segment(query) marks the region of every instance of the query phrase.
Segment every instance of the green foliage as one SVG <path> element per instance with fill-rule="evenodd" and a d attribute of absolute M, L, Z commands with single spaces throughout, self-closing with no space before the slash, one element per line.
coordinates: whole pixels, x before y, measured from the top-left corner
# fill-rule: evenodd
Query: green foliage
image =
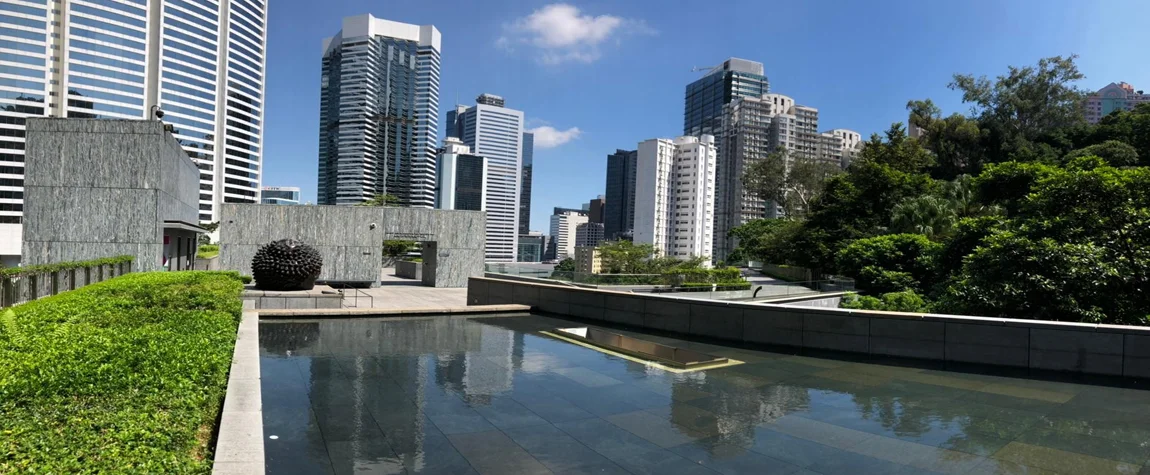
<path fill-rule="evenodd" d="M 795 253 L 792 244 L 796 236 L 802 232 L 803 225 L 802 221 L 787 219 L 760 219 L 750 221 L 729 231 L 729 236 L 737 239 L 737 245 L 726 261 L 733 263 L 743 263 L 753 260 L 775 263 L 784 263 L 791 262 Z"/>
<path fill-rule="evenodd" d="M 399 198 L 390 194 L 378 194 L 363 202 L 356 204 L 356 206 L 371 206 L 394 207 L 400 207 L 402 204 Z"/>
<path fill-rule="evenodd" d="M 574 258 L 565 258 L 556 265 L 554 269 L 555 272 L 574 272 L 576 267 Z"/>
<path fill-rule="evenodd" d="M 198 249 L 197 254 L 197 258 L 206 259 L 214 257 L 219 254 L 219 245 L 201 244 Z"/>
<path fill-rule="evenodd" d="M 1133 146 L 1116 140 L 1107 140 L 1107 141 L 1094 145 L 1071 151 L 1063 157 L 1063 162 L 1068 163 L 1080 157 L 1095 156 L 1103 159 L 1106 163 L 1116 167 L 1133 166 L 1137 165 L 1139 157 L 1138 152 Z"/>
<path fill-rule="evenodd" d="M 239 295 L 241 286 L 234 273 L 189 271 L 130 274 L 11 308 L 0 320 L 0 428 L 0 473 L 208 473 L 211 468 L 210 438 L 224 395 L 241 306 Z"/>
<path fill-rule="evenodd" d="M 1049 165 L 1037 163 L 1008 162 L 988 166 L 985 171 L 974 180 L 974 186 L 980 199 L 990 204 L 1003 207 L 1009 216 L 1017 213 L 1022 203 L 1035 184 L 1043 178 L 1055 172 L 1056 168 Z"/>
<path fill-rule="evenodd" d="M 1150 165 L 1150 104 L 1140 104 L 1131 111 L 1122 111 L 1114 112 L 1102 118 L 1098 125 L 1091 131 L 1089 137 L 1090 143 L 1103 143 L 1109 140 L 1115 140 L 1132 146 L 1137 152 L 1139 159 L 1139 165 L 1146 166 Z"/>
<path fill-rule="evenodd" d="M 663 281 L 669 285 L 697 284 L 740 283 L 744 281 L 740 269 L 733 267 L 711 269 L 703 268 L 683 268 L 670 270 L 663 273 Z"/>
<path fill-rule="evenodd" d="M 922 235 L 912 234 L 895 234 L 857 240 L 839 252 L 837 256 L 840 271 L 846 275 L 855 278 L 859 288 L 877 293 L 897 292 L 905 290 L 922 291 L 932 285 L 935 279 L 934 268 L 934 260 L 941 246 Z"/>
<path fill-rule="evenodd" d="M 836 162 L 829 162 L 804 155 L 790 154 L 783 148 L 761 160 L 755 160 L 749 164 L 742 177 L 747 192 L 764 200 L 772 202 L 780 206 L 787 217 L 798 217 L 806 214 L 815 196 L 822 192 L 826 182 L 830 177 L 842 173 L 841 165 Z"/>
<path fill-rule="evenodd" d="M 974 252 L 985 238 L 995 233 L 1005 223 L 1002 217 L 990 215 L 963 219 L 959 221 L 949 239 L 944 242 L 935 261 L 939 275 L 947 276 L 956 274 L 961 270 L 964 258 Z"/>
<path fill-rule="evenodd" d="M 415 241 L 405 240 L 384 240 L 382 254 L 387 257 L 395 258 L 403 256 L 412 250 L 413 250 L 416 244 Z"/>
<path fill-rule="evenodd" d="M 902 312 L 920 313 L 929 312 L 931 308 L 920 295 L 910 290 L 899 292 L 893 292 L 882 294 L 880 298 L 868 296 L 860 296 L 853 292 L 845 294 L 840 304 L 840 308 Z"/>
<path fill-rule="evenodd" d="M 654 246 L 649 244 L 637 244 L 627 240 L 604 242 L 598 247 L 603 273 L 620 274 L 641 274 L 646 268 L 646 262 L 650 260 L 654 254 Z"/>
<path fill-rule="evenodd" d="M 950 233 L 957 219 L 957 214 L 952 203 L 942 198 L 931 195 L 924 195 L 915 197 L 908 197 L 898 204 L 892 211 L 891 231 L 898 233 L 907 233 L 920 234 L 932 239 L 942 237 Z"/>
<path fill-rule="evenodd" d="M 84 261 L 67 262 L 19 267 L 13 267 L 0 269 L 0 277 L 5 277 L 54 272 L 63 270 L 76 269 L 87 267 L 93 267 L 103 265 L 111 265 L 134 261 L 135 256 L 125 255 Z"/>
<path fill-rule="evenodd" d="M 865 144 L 858 160 L 849 168 L 847 173 L 830 179 L 823 194 L 815 200 L 810 214 L 801 231 L 790 242 L 793 253 L 791 263 L 822 272 L 835 271 L 835 255 L 852 241 L 882 234 L 890 224 L 895 206 L 907 198 L 934 193 L 939 185 L 920 169 L 930 164 L 932 158 L 915 139 L 907 138 L 901 124 L 894 124 L 884 138 L 875 136 Z"/>

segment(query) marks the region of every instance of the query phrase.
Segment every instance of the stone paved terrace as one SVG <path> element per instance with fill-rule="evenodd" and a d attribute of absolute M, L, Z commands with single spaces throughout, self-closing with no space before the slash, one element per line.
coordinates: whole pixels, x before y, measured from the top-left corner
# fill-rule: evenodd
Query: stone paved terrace
<path fill-rule="evenodd" d="M 424 286 L 417 280 L 395 277 L 393 268 L 384 268 L 381 272 L 381 286 L 374 288 L 357 290 L 361 293 L 357 302 L 355 298 L 357 291 L 353 290 L 345 290 L 344 306 L 354 308 L 365 308 L 369 307 L 391 309 L 416 308 L 439 308 L 462 307 L 466 306 L 467 288 L 437 288 Z M 370 300 L 364 298 L 363 293 L 372 296 Z"/>

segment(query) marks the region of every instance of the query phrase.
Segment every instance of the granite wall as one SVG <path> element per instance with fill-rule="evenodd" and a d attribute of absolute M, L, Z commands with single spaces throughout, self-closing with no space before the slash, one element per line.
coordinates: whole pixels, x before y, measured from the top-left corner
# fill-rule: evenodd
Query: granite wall
<path fill-rule="evenodd" d="M 636 294 L 489 278 L 473 278 L 468 282 L 467 305 L 522 304 L 546 312 L 615 325 L 663 331 L 757 345 L 772 345 L 895 357 L 1015 367 L 1030 369 L 1150 379 L 1150 327 L 1143 327 L 949 315 L 888 312 L 717 301 L 704 301 L 652 294 Z"/>
<path fill-rule="evenodd" d="M 199 170 L 159 121 L 128 120 L 29 118 L 27 122 L 22 260 L 27 265 L 85 260 L 120 255 L 136 255 L 135 268 L 140 271 L 159 270 L 162 265 L 164 220 L 198 223 Z"/>
<path fill-rule="evenodd" d="M 437 287 L 466 287 L 468 277 L 483 276 L 485 213 L 477 211 L 465 211 L 409 208 L 340 206 L 294 206 L 239 204 L 224 204 L 221 208 L 220 243 L 221 268 L 250 274 L 250 261 L 259 247 L 271 241 L 289 238 L 300 240 L 317 248 L 325 261 L 319 280 L 331 282 L 370 283 L 377 286 L 380 279 L 382 242 L 389 239 L 403 239 L 423 242 L 424 271 L 421 279 L 425 285 Z"/>

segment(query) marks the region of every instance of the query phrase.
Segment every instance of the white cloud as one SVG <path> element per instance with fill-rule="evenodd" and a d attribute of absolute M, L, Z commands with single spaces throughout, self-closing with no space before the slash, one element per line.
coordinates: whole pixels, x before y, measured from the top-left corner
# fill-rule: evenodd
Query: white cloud
<path fill-rule="evenodd" d="M 569 4 L 559 3 L 546 6 L 504 27 L 504 35 L 498 39 L 497 45 L 510 49 L 516 44 L 526 44 L 538 50 L 537 60 L 545 64 L 558 64 L 570 61 L 585 63 L 593 62 L 601 56 L 600 45 L 612 38 L 617 39 L 627 33 L 654 33 L 642 21 L 630 20 L 610 15 L 595 16 L 581 13 L 577 7 Z"/>
<path fill-rule="evenodd" d="M 544 149 L 557 147 L 577 138 L 581 135 L 582 131 L 576 127 L 572 127 L 565 130 L 558 130 L 550 126 L 540 126 L 527 131 L 534 134 L 534 147 Z"/>

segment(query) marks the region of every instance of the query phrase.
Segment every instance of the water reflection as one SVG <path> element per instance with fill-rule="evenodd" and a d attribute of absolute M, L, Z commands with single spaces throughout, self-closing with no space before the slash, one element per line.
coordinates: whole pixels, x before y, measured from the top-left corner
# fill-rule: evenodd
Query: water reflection
<path fill-rule="evenodd" d="M 280 437 L 266 444 L 269 473 L 372 470 L 384 473 L 467 473 L 477 463 L 455 437 L 471 433 L 522 434 L 549 426 L 547 444 L 596 447 L 576 429 L 598 419 L 611 423 L 588 433 L 599 439 L 619 438 L 619 454 L 595 449 L 617 464 L 657 462 L 658 457 L 627 458 L 624 453 L 668 449 L 667 457 L 684 457 L 682 463 L 766 463 L 771 460 L 787 466 L 809 468 L 832 459 L 905 464 L 921 469 L 971 468 L 993 454 L 1020 454 L 1009 462 L 1023 467 L 1045 463 L 1026 458 L 1026 451 L 1006 446 L 1017 439 L 1071 453 L 1086 451 L 1071 436 L 1102 438 L 1125 451 L 1099 445 L 1094 457 L 1138 467 L 1150 457 L 1150 452 L 1137 444 L 1150 436 L 1150 422 L 1137 395 L 1119 399 L 1102 412 L 1131 408 L 1128 418 L 1100 412 L 1096 421 L 1076 417 L 1062 405 L 1083 389 L 1072 385 L 1044 385 L 976 375 L 935 374 L 915 368 L 892 368 L 712 347 L 699 350 L 750 362 L 729 368 L 677 374 L 535 334 L 563 322 L 535 317 L 525 318 L 378 320 L 261 323 L 265 433 Z"/>

